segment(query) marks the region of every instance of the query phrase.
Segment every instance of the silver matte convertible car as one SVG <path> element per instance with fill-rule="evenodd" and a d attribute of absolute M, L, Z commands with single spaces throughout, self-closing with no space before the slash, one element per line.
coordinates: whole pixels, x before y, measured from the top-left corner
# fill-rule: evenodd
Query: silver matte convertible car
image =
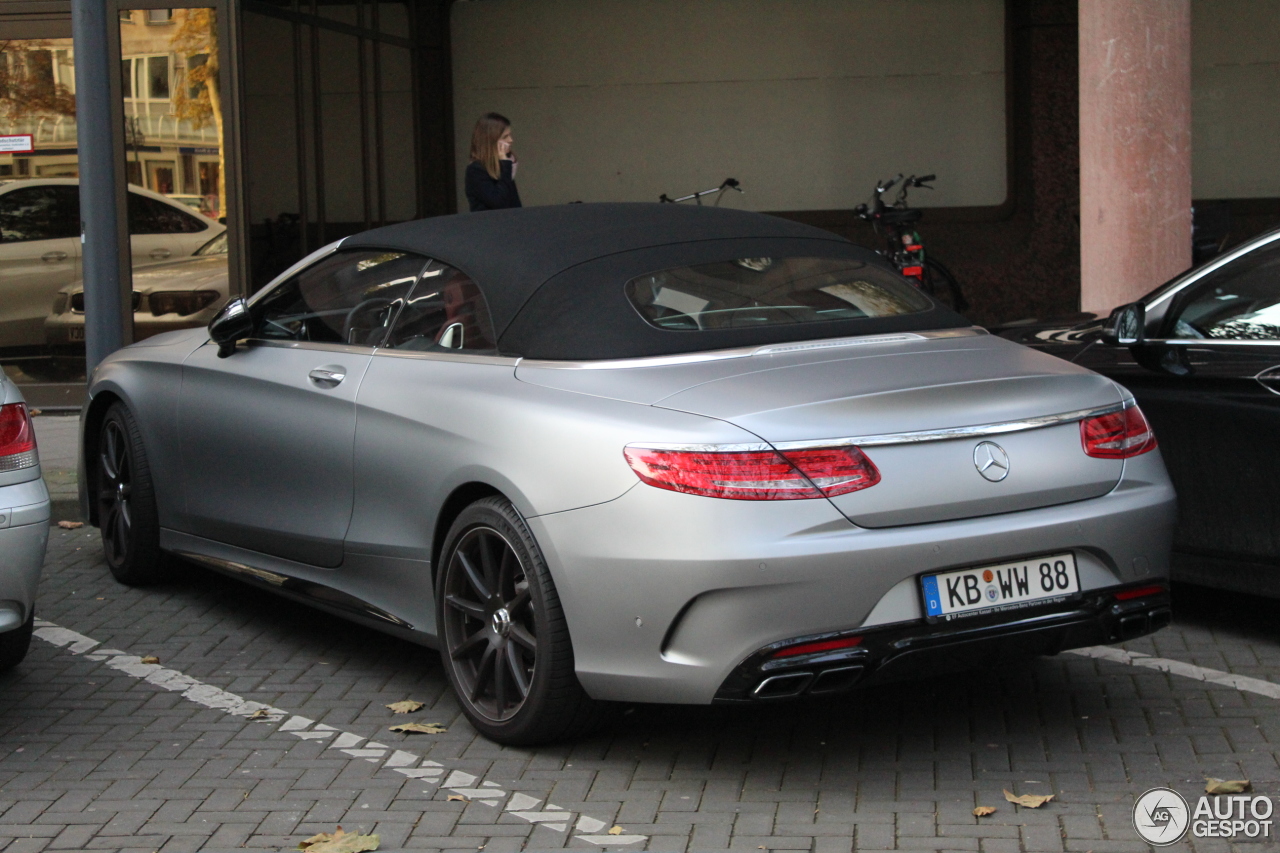
<path fill-rule="evenodd" d="M 604 702 L 756 702 L 843 691 L 860 684 L 1141 636 L 1170 621 L 1167 570 L 1175 499 L 1148 423 L 1122 386 L 1091 372 L 988 334 L 923 295 L 875 254 L 815 228 L 749 212 L 665 205 L 582 204 L 469 214 L 395 225 L 344 239 L 305 258 L 248 301 L 231 301 L 205 330 L 165 333 L 115 353 L 96 370 L 83 416 L 85 509 L 102 532 L 109 567 L 125 584 L 163 580 L 171 554 L 241 577 L 332 613 L 437 648 L 470 722 L 500 743 L 535 743 L 583 732 Z"/>

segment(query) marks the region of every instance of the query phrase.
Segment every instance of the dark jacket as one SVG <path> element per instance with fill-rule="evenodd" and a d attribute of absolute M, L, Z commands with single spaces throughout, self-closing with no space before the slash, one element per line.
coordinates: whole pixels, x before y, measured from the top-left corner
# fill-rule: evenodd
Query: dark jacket
<path fill-rule="evenodd" d="M 472 212 L 488 210 L 523 207 L 521 202 L 513 176 L 513 161 L 502 158 L 499 162 L 501 173 L 497 180 L 490 177 L 483 164 L 478 161 L 473 161 L 467 166 L 465 174 L 465 191 Z"/>

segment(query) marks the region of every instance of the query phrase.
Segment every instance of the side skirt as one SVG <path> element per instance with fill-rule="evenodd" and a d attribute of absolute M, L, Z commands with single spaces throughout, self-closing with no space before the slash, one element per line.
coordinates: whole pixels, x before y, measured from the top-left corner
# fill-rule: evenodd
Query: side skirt
<path fill-rule="evenodd" d="M 373 604 L 337 588 L 332 582 L 341 570 L 325 569 L 304 565 L 167 529 L 161 529 L 160 547 L 173 555 L 333 615 L 429 648 L 438 648 L 436 636 Z"/>

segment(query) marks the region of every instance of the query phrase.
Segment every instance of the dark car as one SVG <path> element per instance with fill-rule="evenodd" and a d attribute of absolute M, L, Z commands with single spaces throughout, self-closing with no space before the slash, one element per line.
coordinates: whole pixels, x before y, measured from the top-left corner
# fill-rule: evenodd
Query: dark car
<path fill-rule="evenodd" d="M 1109 318 L 1072 323 L 1033 322 L 1012 324 L 996 330 L 1002 336 L 1053 354 L 1113 378 L 1131 390 L 1154 429 L 1180 501 L 1173 572 L 1176 579 L 1233 590 L 1280 597 L 1280 229 L 1258 237 L 1170 281 L 1136 303 L 1116 309 Z"/>

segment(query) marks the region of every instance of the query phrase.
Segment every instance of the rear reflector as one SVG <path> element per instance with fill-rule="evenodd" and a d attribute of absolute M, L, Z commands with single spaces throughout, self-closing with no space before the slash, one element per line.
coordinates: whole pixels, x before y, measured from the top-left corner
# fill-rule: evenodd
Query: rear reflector
<path fill-rule="evenodd" d="M 16 470 L 36 465 L 38 461 L 34 431 L 25 404 L 16 403 L 0 406 L 0 472 Z"/>
<path fill-rule="evenodd" d="M 781 649 L 773 653 L 770 657 L 776 659 L 856 647 L 862 642 L 862 636 L 855 636 L 838 639 L 805 643 Z"/>
<path fill-rule="evenodd" d="M 1124 590 L 1114 593 L 1114 598 L 1120 601 L 1124 601 L 1144 597 L 1166 593 L 1168 592 L 1168 587 L 1161 585 L 1151 585 L 1138 588 Z"/>
<path fill-rule="evenodd" d="M 1098 458 L 1126 459 L 1151 451 L 1157 447 L 1156 439 L 1145 417 L 1137 405 L 1130 405 L 1120 411 L 1094 417 L 1081 422 L 1081 439 L 1084 451 L 1088 456 Z"/>
<path fill-rule="evenodd" d="M 644 483 L 660 488 L 690 494 L 737 500 L 778 500 L 834 497 L 867 488 L 879 482 L 880 472 L 858 447 L 850 446 L 823 447 L 779 452 L 773 450 L 725 451 L 713 450 L 679 450 L 629 446 L 624 449 L 626 460 Z"/>

